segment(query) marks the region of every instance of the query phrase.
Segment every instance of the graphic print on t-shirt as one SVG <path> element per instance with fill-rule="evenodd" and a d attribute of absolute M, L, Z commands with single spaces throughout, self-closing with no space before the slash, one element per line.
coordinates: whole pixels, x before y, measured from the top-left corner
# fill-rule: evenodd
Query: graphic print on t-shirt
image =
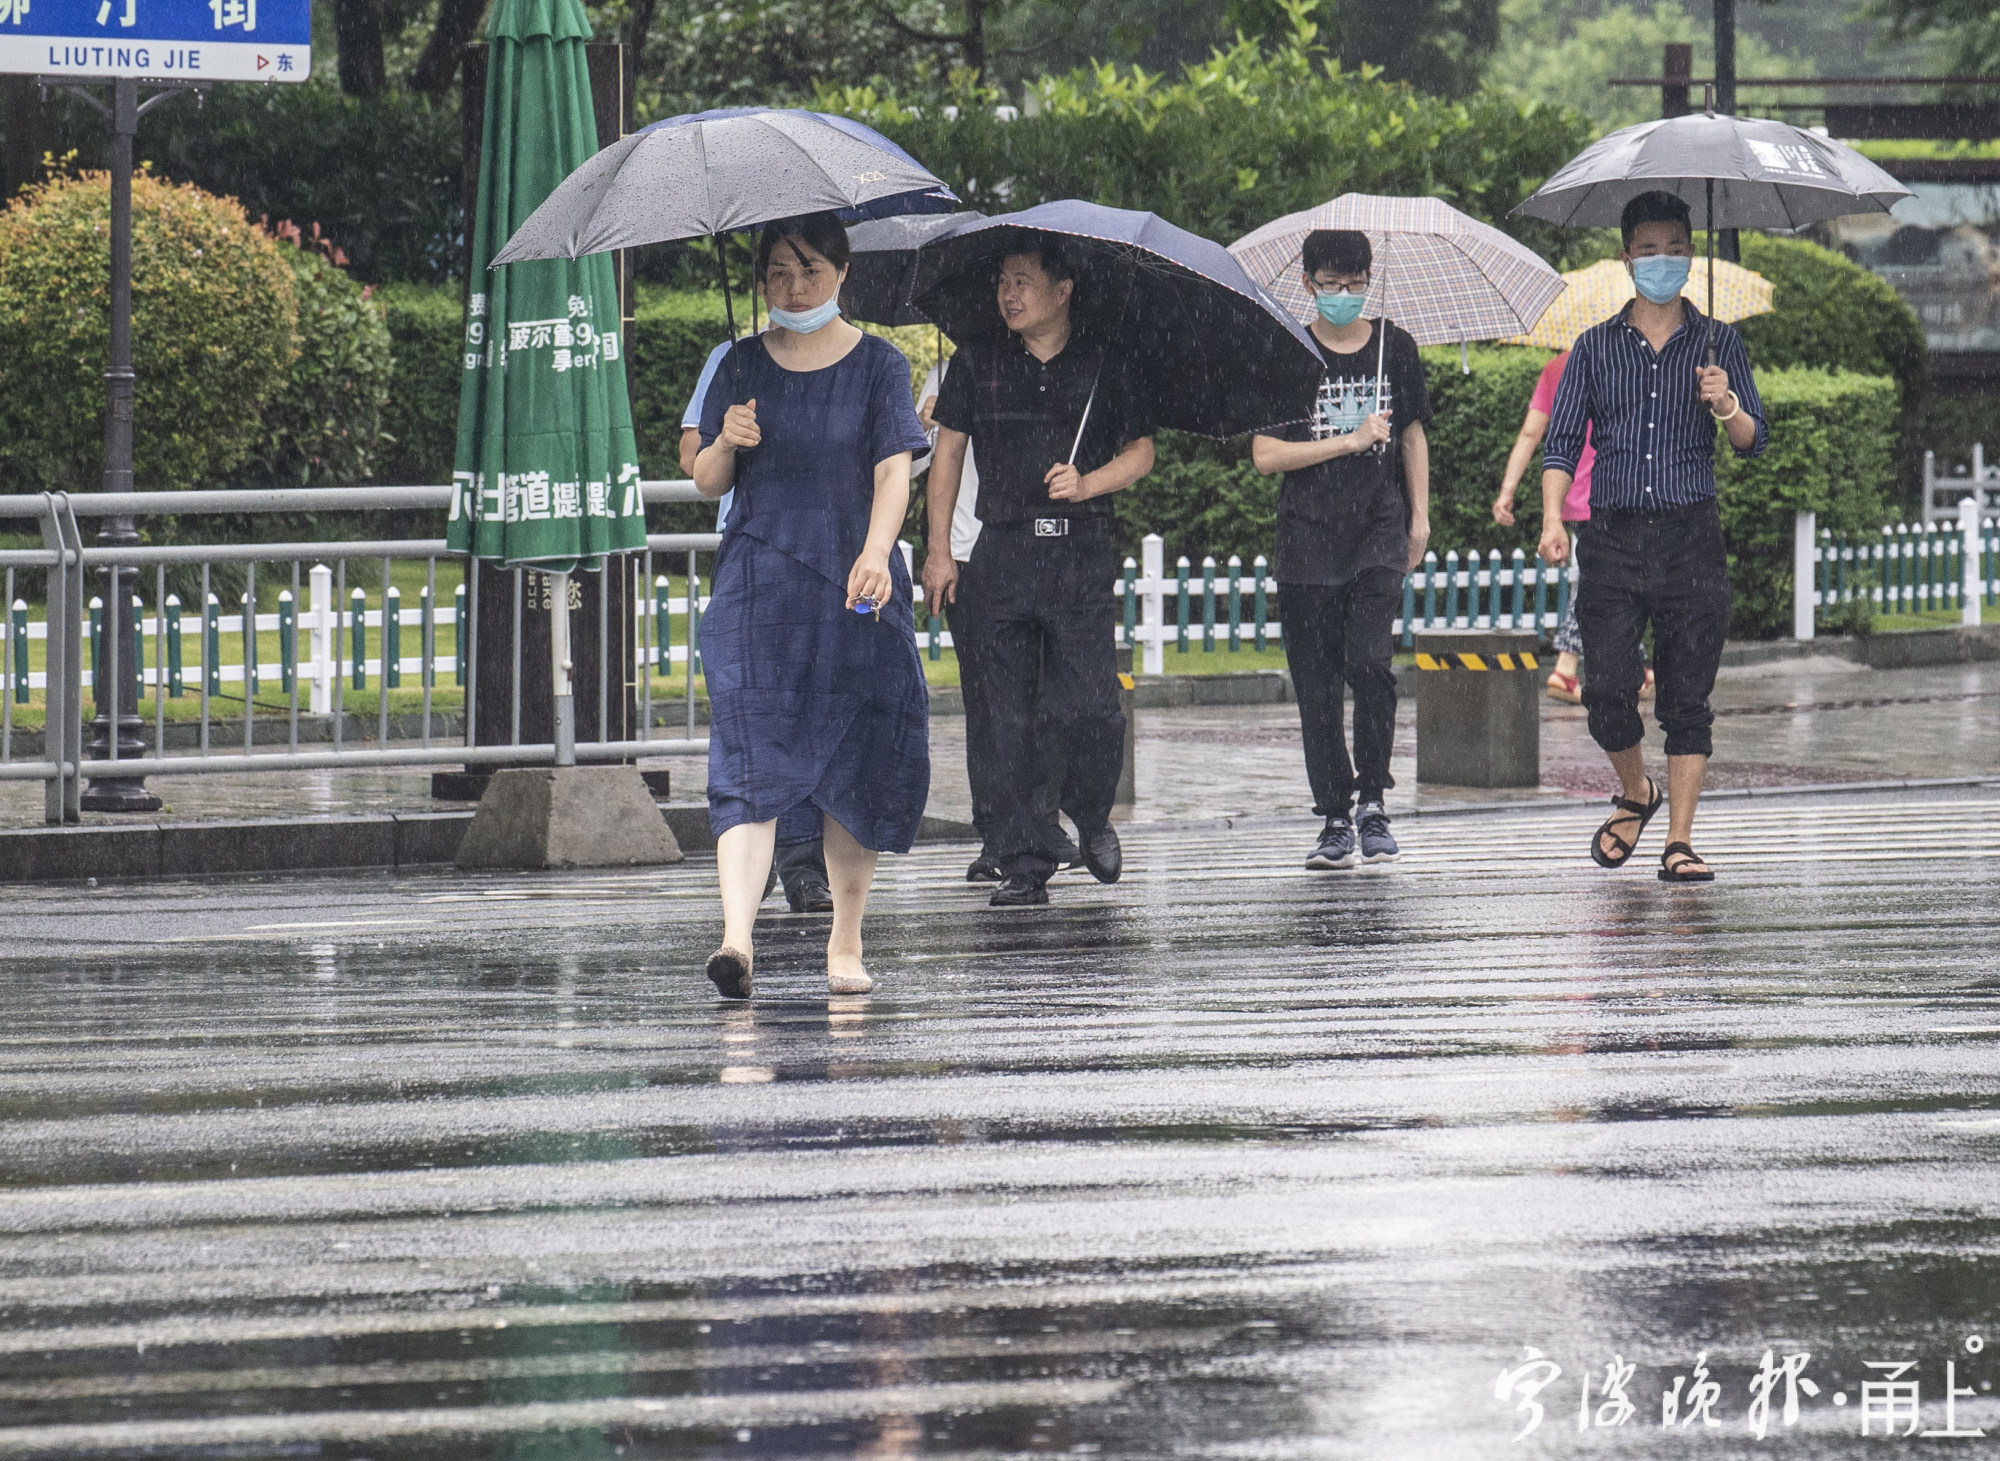
<path fill-rule="evenodd" d="M 1392 409 L 1393 393 L 1386 377 L 1382 379 L 1378 398 L 1376 375 L 1371 372 L 1361 377 L 1323 377 L 1318 391 L 1313 419 L 1313 440 L 1324 440 L 1353 433 L 1369 415 Z"/>

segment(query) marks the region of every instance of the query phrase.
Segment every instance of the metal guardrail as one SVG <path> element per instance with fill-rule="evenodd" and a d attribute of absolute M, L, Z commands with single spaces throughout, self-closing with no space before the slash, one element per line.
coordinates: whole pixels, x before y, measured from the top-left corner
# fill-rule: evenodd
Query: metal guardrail
<path fill-rule="evenodd" d="M 111 547 L 85 546 L 78 518 L 367 512 L 450 507 L 452 486 L 0 496 L 0 519 L 39 525 L 43 548 L 0 551 L 5 613 L 0 615 L 0 781 L 43 781 L 47 822 L 76 821 L 84 779 L 226 774 L 348 767 L 553 764 L 555 746 L 521 740 L 522 605 L 531 570 L 513 570 L 510 734 L 500 743 L 478 745 L 478 574 L 463 574 L 448 607 L 438 601 L 438 560 L 464 564 L 438 538 Z M 649 535 L 628 604 L 640 736 L 608 740 L 612 659 L 609 577 L 598 575 L 598 739 L 576 747 L 578 761 L 599 762 L 706 753 L 707 741 L 694 735 L 702 591 L 699 557 L 721 541 L 713 533 Z M 654 683 L 678 667 L 684 675 L 685 736 L 653 738 Z M 14 711 L 37 690 L 45 697 L 42 754 L 16 761 Z M 270 680 L 285 698 L 284 750 L 259 751 L 259 694 Z M 441 744 L 432 695 L 442 673 L 464 690 L 464 714 L 453 744 Z M 422 693 L 418 730 L 394 746 L 391 695 L 409 673 Z M 100 596 L 85 602 L 92 577 L 131 600 L 133 662 L 120 666 L 122 635 Z M 169 700 L 197 698 L 196 745 L 186 754 L 168 753 Z M 215 704 L 241 698 L 242 752 L 217 752 Z M 32 625 L 15 584 L 24 569 L 47 574 L 46 618 Z M 349 743 L 350 701 L 364 698 L 373 680 L 374 747 Z M 646 504 L 703 501 L 688 481 L 642 482 Z M 271 613 L 261 612 L 256 567 L 274 563 L 291 567 Z M 153 693 L 152 745 L 119 744 L 149 686 Z M 238 606 L 224 606 L 212 588 L 217 566 L 243 564 L 244 588 Z M 392 565 L 415 560 L 425 565 L 415 610 L 404 610 Z M 200 568 L 199 602 L 193 612 L 168 590 L 168 572 Z M 301 714 L 326 718 L 331 750 L 301 750 Z M 350 563 L 381 565 L 375 603 L 359 583 L 348 589 Z M 86 752 L 87 687 L 100 702 L 100 714 L 95 756 Z M 670 590 L 684 554 L 681 593 Z M 141 584 L 152 577 L 150 614 Z M 418 653 L 403 654 L 406 630 Z"/>

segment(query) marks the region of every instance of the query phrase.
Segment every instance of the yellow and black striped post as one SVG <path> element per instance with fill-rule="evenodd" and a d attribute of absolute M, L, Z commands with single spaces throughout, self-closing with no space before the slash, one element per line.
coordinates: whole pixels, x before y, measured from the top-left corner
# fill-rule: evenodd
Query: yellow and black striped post
<path fill-rule="evenodd" d="M 1413 642 L 1418 667 L 1417 776 L 1419 783 L 1490 788 L 1539 785 L 1539 729 L 1542 677 L 1538 635 L 1532 631 L 1484 630 L 1418 631 Z"/>

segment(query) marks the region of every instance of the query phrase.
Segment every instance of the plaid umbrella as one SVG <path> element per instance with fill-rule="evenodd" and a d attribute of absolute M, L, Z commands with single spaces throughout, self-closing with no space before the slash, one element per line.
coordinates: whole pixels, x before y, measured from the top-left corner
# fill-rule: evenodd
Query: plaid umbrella
<path fill-rule="evenodd" d="M 1530 332 L 1506 338 L 1499 343 L 1537 346 L 1559 350 L 1569 350 L 1583 331 L 1610 317 L 1636 296 L 1629 270 L 1618 260 L 1604 260 L 1563 276 L 1567 287 Z M 1715 260 L 1714 318 L 1731 323 L 1773 310 L 1773 284 L 1755 272 L 1725 260 Z M 1696 257 L 1682 296 L 1698 304 L 1706 294 L 1710 260 Z"/>
<path fill-rule="evenodd" d="M 1517 335 L 1531 329 L 1564 288 L 1559 274 L 1530 249 L 1496 229 L 1464 215 L 1438 199 L 1345 194 L 1329 202 L 1271 221 L 1234 242 L 1229 249 L 1247 273 L 1298 320 L 1316 319 L 1316 303 L 1301 282 L 1301 250 L 1306 234 L 1319 229 L 1355 230 L 1368 234 L 1374 256 L 1373 279 L 1364 315 L 1393 320 L 1421 344 L 1461 343 Z"/>

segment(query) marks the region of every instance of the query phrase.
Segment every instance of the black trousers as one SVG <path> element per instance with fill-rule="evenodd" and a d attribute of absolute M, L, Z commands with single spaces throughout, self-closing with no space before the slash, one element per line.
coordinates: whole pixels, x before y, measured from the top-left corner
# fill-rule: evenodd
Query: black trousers
<path fill-rule="evenodd" d="M 1075 522 L 1068 537 L 1036 537 L 1031 525 L 987 524 L 961 572 L 953 630 L 968 706 L 981 705 L 984 727 L 979 743 L 968 723 L 968 762 L 979 745 L 988 770 L 973 781 L 975 819 L 983 796 L 992 820 L 980 829 L 1004 874 L 1047 877 L 1062 865 L 1051 845 L 1047 789 L 1085 837 L 1108 823 L 1122 766 L 1124 718 L 1119 704 L 1115 646 L 1117 556 L 1107 531 Z"/>
<path fill-rule="evenodd" d="M 1300 715 L 1307 771 L 1317 816 L 1348 815 L 1356 800 L 1377 802 L 1394 783 L 1389 770 L 1395 723 L 1396 693 L 1393 666 L 1393 626 L 1400 600 L 1402 576 L 1391 569 L 1370 569 L 1339 586 L 1280 583 L 1278 587 L 1285 646 Z M 1343 690 L 1353 689 L 1353 757 L 1351 762 L 1343 724 Z"/>
<path fill-rule="evenodd" d="M 1626 751 L 1644 741 L 1644 723 L 1636 708 L 1645 668 L 1643 634 L 1649 623 L 1653 632 L 1656 716 L 1664 729 L 1667 755 L 1711 755 L 1713 714 L 1709 703 L 1730 620 L 1731 594 L 1718 504 L 1714 500 L 1652 516 L 1597 513 L 1581 528 L 1585 549 L 1575 606 L 1590 674 L 1582 692 L 1592 737 L 1607 753 Z"/>
<path fill-rule="evenodd" d="M 788 898 L 795 897 L 802 881 L 812 879 L 822 882 L 828 881 L 823 845 L 823 815 L 814 803 L 804 802 L 784 813 L 778 819 L 775 831 L 774 865 Z"/>

